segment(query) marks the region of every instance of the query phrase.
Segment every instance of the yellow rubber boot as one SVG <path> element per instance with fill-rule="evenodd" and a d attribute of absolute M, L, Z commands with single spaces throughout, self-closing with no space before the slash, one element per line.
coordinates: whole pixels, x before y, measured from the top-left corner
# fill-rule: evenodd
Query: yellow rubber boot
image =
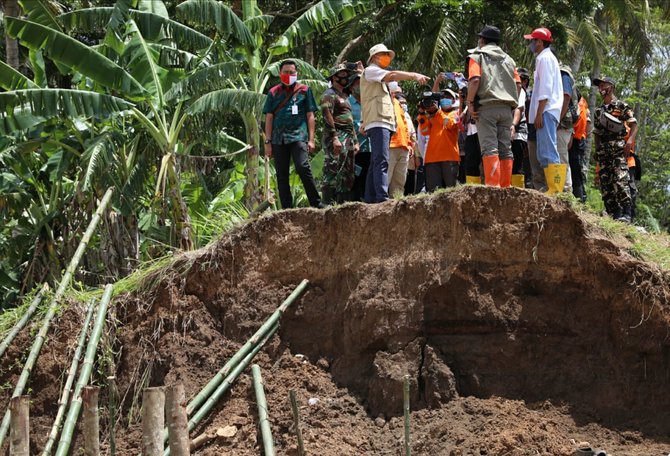
<path fill-rule="evenodd" d="M 480 176 L 467 176 L 466 174 L 466 184 L 479 185 L 481 185 L 481 180 Z"/>
<path fill-rule="evenodd" d="M 567 164 L 549 164 L 544 170 L 546 180 L 548 188 L 548 191 L 544 194 L 552 195 L 563 192 L 565 182 L 567 173 Z"/>
<path fill-rule="evenodd" d="M 512 187 L 525 188 L 525 176 L 522 174 L 512 174 L 511 179 L 511 183 Z"/>

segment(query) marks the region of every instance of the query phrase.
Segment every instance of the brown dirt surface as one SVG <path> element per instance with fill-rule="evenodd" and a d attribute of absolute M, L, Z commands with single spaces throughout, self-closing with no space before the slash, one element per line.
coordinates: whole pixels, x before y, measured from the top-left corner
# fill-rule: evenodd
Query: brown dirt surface
<path fill-rule="evenodd" d="M 117 455 L 137 455 L 141 440 L 140 412 L 142 387 L 182 382 L 191 399 L 304 278 L 310 280 L 309 290 L 282 316 L 280 329 L 254 360 L 262 369 L 277 455 L 298 455 L 288 397 L 290 388 L 297 394 L 307 455 L 403 455 L 402 382 L 410 376 L 412 455 L 573 455 L 578 442 L 587 441 L 611 455 L 668 455 L 670 445 L 670 276 L 658 267 L 638 260 L 574 212 L 567 203 L 530 191 L 467 186 L 456 191 L 374 205 L 350 204 L 325 210 L 302 209 L 269 213 L 225 236 L 206 249 L 178 256 L 153 289 L 116 299 L 108 319 L 107 338 L 100 348 L 93 383 L 101 385 L 103 453 L 110 454 L 109 375 L 113 373 L 120 404 L 114 434 Z M 30 381 L 32 453 L 41 451 L 56 413 L 57 402 L 84 313 L 81 305 L 70 305 L 53 326 Z M 246 456 L 262 454 L 254 393 L 248 368 L 190 437 L 232 425 L 236 435 L 211 440 L 193 454 Z M 7 404 L 36 327 L 25 330 L 2 361 L 0 403 Z M 77 434 L 74 448 L 80 448 L 83 440 Z"/>

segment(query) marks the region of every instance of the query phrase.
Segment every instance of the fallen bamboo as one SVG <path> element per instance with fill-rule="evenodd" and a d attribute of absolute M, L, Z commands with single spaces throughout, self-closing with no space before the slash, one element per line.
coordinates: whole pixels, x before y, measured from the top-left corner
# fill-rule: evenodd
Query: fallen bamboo
<path fill-rule="evenodd" d="M 71 362 L 66 381 L 63 388 L 59 402 L 59 407 L 47 441 L 43 450 L 42 456 L 49 456 L 51 453 L 61 427 L 62 421 L 68 405 L 71 391 L 85 343 L 88 331 L 95 307 L 94 301 L 91 301 L 88 306 L 84 322 L 80 331 L 79 337 L 76 349 Z"/>
<path fill-rule="evenodd" d="M 300 415 L 295 392 L 292 388 L 289 392 L 289 396 L 294 422 L 295 431 L 297 440 L 298 448 L 298 456 L 304 456 L 304 445 L 302 435 L 300 419 Z"/>
<path fill-rule="evenodd" d="M 25 312 L 19 321 L 15 324 L 10 332 L 0 344 L 0 357 L 1 359 L 8 347 L 22 329 L 23 329 L 37 309 L 43 298 L 45 293 L 49 288 L 47 283 L 44 283 L 39 292 L 35 295 L 29 307 Z"/>
<path fill-rule="evenodd" d="M 166 388 L 166 413 L 168 425 L 169 437 L 169 445 L 170 453 L 174 456 L 190 456 L 190 451 L 189 431 L 188 429 L 187 416 L 185 408 L 185 396 L 183 384 L 175 384 Z"/>
<path fill-rule="evenodd" d="M 192 431 L 211 410 L 221 397 L 230 387 L 241 373 L 250 363 L 263 346 L 275 333 L 280 326 L 277 322 L 270 330 L 244 359 L 236 365 L 234 369 L 218 387 L 214 392 L 188 422 L 188 430 Z M 170 456 L 170 448 L 165 451 L 164 456 Z"/>
<path fill-rule="evenodd" d="M 29 429 L 29 412 L 30 396 L 19 396 L 11 399 L 9 408 L 10 412 L 11 431 L 10 432 L 10 445 L 9 452 L 10 456 L 30 456 L 29 445 L 30 436 Z"/>
<path fill-rule="evenodd" d="M 99 341 L 106 318 L 108 305 L 111 300 L 112 292 L 113 288 L 111 284 L 105 287 L 105 290 L 97 311 L 95 322 L 90 335 L 83 363 L 75 387 L 74 393 L 56 452 L 56 456 L 66 456 L 69 450 L 72 438 L 81 407 L 82 401 L 81 392 L 84 386 L 88 384 L 91 374 Z"/>
<path fill-rule="evenodd" d="M 162 456 L 164 449 L 164 445 L 162 433 L 164 427 L 165 407 L 165 393 L 163 388 L 158 387 L 144 389 L 142 403 L 142 456 Z"/>
<path fill-rule="evenodd" d="M 283 314 L 288 308 L 306 289 L 309 281 L 304 279 L 293 291 L 279 307 L 265 322 L 257 331 L 219 371 L 208 383 L 189 403 L 187 407 L 187 412 L 189 416 L 204 402 L 235 367 L 254 347 L 257 343 L 267 332 L 271 328 L 277 323 Z"/>
<path fill-rule="evenodd" d="M 110 187 L 103 197 L 77 248 L 75 253 L 68 266 L 52 299 L 39 331 L 36 337 L 19 379 L 13 392 L 12 397 L 21 396 L 26 385 L 31 372 L 35 364 L 47 335 L 52 320 L 58 308 L 58 306 L 65 292 L 69 286 L 75 271 L 79 264 L 86 248 L 110 200 L 113 193 L 113 187 Z M 0 447 L 2 447 L 10 422 L 10 413 L 7 409 L 0 427 Z"/>
<path fill-rule="evenodd" d="M 411 448 L 410 425 L 410 379 L 409 375 L 405 375 L 403 383 L 403 400 L 404 422 L 404 440 L 405 456 L 411 456 Z"/>
<path fill-rule="evenodd" d="M 100 452 L 99 429 L 98 396 L 100 388 L 96 386 L 87 386 L 82 389 L 83 411 L 84 456 L 99 456 Z"/>
<path fill-rule="evenodd" d="M 251 365 L 253 384 L 257 403 L 259 424 L 264 452 L 264 456 L 275 456 L 275 451 L 269 418 L 269 413 L 260 368 L 257 364 Z"/>

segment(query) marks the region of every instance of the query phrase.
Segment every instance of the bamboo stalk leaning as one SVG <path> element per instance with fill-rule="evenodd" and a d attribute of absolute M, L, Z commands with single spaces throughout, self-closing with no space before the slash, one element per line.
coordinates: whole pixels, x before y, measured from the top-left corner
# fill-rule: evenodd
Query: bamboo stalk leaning
<path fill-rule="evenodd" d="M 81 409 L 82 401 L 81 392 L 84 386 L 88 384 L 91 374 L 99 341 L 106 318 L 108 305 L 111 300 L 112 292 L 113 288 L 111 284 L 105 287 L 105 290 L 97 311 L 95 322 L 90 336 L 85 355 L 75 388 L 73 396 L 55 456 L 67 456 L 79 414 Z"/>
<path fill-rule="evenodd" d="M 264 451 L 264 456 L 275 456 L 275 451 L 269 418 L 269 414 L 268 410 L 267 401 L 264 390 L 260 367 L 256 364 L 251 366 L 253 384 L 257 403 L 259 423 Z"/>
<path fill-rule="evenodd" d="M 49 287 L 47 283 L 44 283 L 40 290 L 33 299 L 29 307 L 18 322 L 13 327 L 9 334 L 5 337 L 0 345 L 0 358 L 1 358 L 11 343 L 28 322 L 37 309 Z"/>
<path fill-rule="evenodd" d="M 298 456 L 304 456 L 305 453 L 300 420 L 300 415 L 295 391 L 291 388 L 289 391 L 289 397 L 293 416 L 298 448 Z"/>
<path fill-rule="evenodd" d="M 29 412 L 30 396 L 21 396 L 10 399 L 10 405 L 11 425 L 9 454 L 12 456 L 30 456 L 29 443 L 30 438 L 29 425 Z"/>
<path fill-rule="evenodd" d="M 95 301 L 92 300 L 88 306 L 84 322 L 80 332 L 77 345 L 60 398 L 58 411 L 50 432 L 48 439 L 42 452 L 42 456 L 49 456 L 57 439 L 70 397 L 70 395 L 86 340 L 88 331 L 95 307 Z"/>
<path fill-rule="evenodd" d="M 105 210 L 111 199 L 114 190 L 111 186 L 103 197 L 77 248 L 75 253 L 68 266 L 52 299 L 39 331 L 36 337 L 19 379 L 13 392 L 12 397 L 16 397 L 22 395 L 24 389 L 27 384 L 30 374 L 35 364 L 45 340 L 52 320 L 56 313 L 59 304 L 68 287 L 86 249 Z M 10 417 L 9 410 L 7 410 L 0 426 L 0 446 L 1 448 L 10 423 Z"/>
<path fill-rule="evenodd" d="M 96 386 L 87 386 L 82 389 L 83 411 L 84 456 L 99 456 L 100 452 L 99 427 L 99 422 L 98 401 L 100 388 Z"/>

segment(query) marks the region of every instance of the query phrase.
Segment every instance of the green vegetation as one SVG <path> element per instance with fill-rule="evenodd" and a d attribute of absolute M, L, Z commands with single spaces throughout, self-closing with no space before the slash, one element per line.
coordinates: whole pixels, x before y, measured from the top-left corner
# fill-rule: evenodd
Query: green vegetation
<path fill-rule="evenodd" d="M 113 198 L 75 276 L 81 298 L 102 283 L 116 282 L 114 294 L 140 286 L 183 251 L 205 246 L 225 231 L 244 222 L 252 210 L 275 190 L 274 168 L 260 153 L 262 105 L 267 88 L 277 83 L 278 62 L 287 57 L 297 59 L 301 80 L 311 85 L 317 97 L 325 87 L 324 72 L 338 60 L 366 60 L 368 47 L 382 41 L 398 52 L 393 66 L 434 76 L 439 71 L 462 70 L 465 51 L 475 45 L 477 33 L 485 23 L 495 24 L 504 31 L 503 47 L 522 65 L 532 69 L 532 58 L 521 35 L 540 25 L 550 27 L 555 37 L 554 47 L 562 61 L 572 66 L 581 93 L 590 94 L 591 107 L 599 100 L 588 82 L 595 73 L 615 76 L 619 95 L 634 104 L 641 129 L 637 146 L 644 170 L 640 188 L 639 220 L 650 233 L 670 229 L 670 111 L 665 108 L 670 100 L 670 3 L 665 0 L 543 0 L 327 0 L 301 3 L 293 0 L 38 0 L 5 0 L 4 46 L 0 55 L 0 176 L 0 308 L 16 306 L 40 283 L 57 283 L 103 195 L 110 186 L 116 188 Z M 317 179 L 320 175 L 324 156 L 319 152 L 311 162 Z M 293 185 L 296 205 L 307 205 L 301 185 Z M 412 102 L 423 88 L 404 84 Z M 8 319 L 0 314 L 0 330 Z M 597 193 L 589 197 L 597 205 Z"/>

